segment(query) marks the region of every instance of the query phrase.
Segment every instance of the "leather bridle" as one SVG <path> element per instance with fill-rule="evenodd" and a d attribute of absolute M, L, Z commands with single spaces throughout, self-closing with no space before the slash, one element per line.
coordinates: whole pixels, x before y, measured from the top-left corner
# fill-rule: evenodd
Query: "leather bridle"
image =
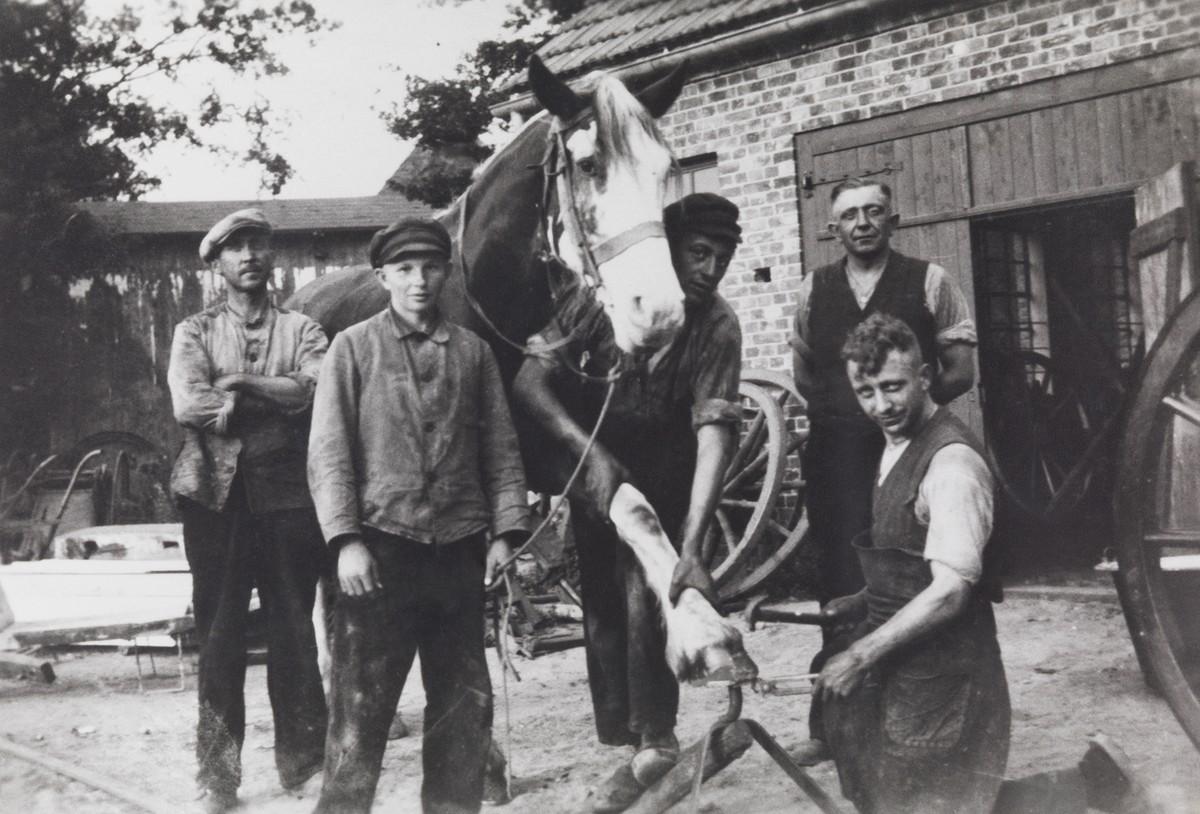
<path fill-rule="evenodd" d="M 555 269 L 576 273 L 560 255 L 556 231 L 553 227 L 558 178 L 562 176 L 566 190 L 567 206 L 564 213 L 571 219 L 583 268 L 578 272 L 587 291 L 594 296 L 604 289 L 600 267 L 634 246 L 648 239 L 666 237 L 663 220 L 641 222 L 593 246 L 586 237 L 578 201 L 574 189 L 574 166 L 566 143 L 568 135 L 592 120 L 592 109 L 586 108 L 570 120 L 552 124 L 542 162 L 529 168 L 542 170 L 543 183 L 538 231 L 538 256 L 544 263 L 551 278 L 550 291 L 557 304 L 561 293 L 553 278 Z M 464 238 L 468 217 L 467 203 L 471 187 L 459 196 L 458 257 L 464 276 L 464 295 L 470 307 L 491 332 L 505 344 L 525 355 L 543 355 L 573 342 L 582 325 L 578 323 L 557 340 L 532 347 L 509 338 L 492 321 L 470 291 L 470 275 L 464 248 Z M 572 368 L 574 374 L 589 381 L 611 382 L 617 374 L 600 377 Z"/>

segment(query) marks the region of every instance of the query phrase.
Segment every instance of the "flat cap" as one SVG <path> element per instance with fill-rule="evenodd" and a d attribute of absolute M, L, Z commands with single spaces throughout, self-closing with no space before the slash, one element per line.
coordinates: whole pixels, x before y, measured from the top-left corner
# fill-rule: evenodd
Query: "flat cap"
<path fill-rule="evenodd" d="M 246 208 L 227 215 L 212 226 L 200 243 L 199 254 L 203 262 L 211 262 L 219 255 L 222 244 L 237 231 L 248 228 L 271 233 L 272 228 L 262 211 L 256 208 Z"/>
<path fill-rule="evenodd" d="M 736 244 L 741 242 L 741 228 L 738 221 L 740 211 L 737 205 L 719 194 L 705 192 L 690 194 L 666 207 L 664 211 L 664 224 L 668 235 L 673 237 L 685 232 L 692 232 Z"/>
<path fill-rule="evenodd" d="M 373 268 L 379 268 L 405 254 L 420 253 L 437 253 L 449 258 L 451 253 L 451 238 L 445 227 L 439 222 L 431 218 L 408 217 L 400 220 L 376 232 L 372 238 L 368 250 L 370 262 Z"/>

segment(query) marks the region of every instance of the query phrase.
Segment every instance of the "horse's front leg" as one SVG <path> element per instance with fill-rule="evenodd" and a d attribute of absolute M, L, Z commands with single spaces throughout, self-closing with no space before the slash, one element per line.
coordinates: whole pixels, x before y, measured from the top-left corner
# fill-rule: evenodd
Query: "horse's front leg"
<path fill-rule="evenodd" d="M 741 679 L 754 677 L 758 669 L 745 653 L 740 634 L 736 628 L 724 620 L 700 592 L 692 588 L 685 588 L 673 606 L 668 597 L 671 579 L 679 558 L 662 528 L 657 515 L 644 496 L 627 482 L 619 487 L 610 505 L 609 516 L 622 540 L 632 549 L 646 573 L 648 585 L 660 602 L 667 633 L 667 663 L 680 681 L 701 679 L 717 673 Z"/>

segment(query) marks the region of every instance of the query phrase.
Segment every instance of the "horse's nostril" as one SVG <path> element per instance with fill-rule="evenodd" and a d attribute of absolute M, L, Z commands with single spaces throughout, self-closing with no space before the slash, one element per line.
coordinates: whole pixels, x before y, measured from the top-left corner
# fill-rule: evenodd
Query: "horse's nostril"
<path fill-rule="evenodd" d="M 632 308 L 634 312 L 639 313 L 643 310 L 642 303 L 643 305 L 643 298 L 640 296 L 634 296 L 632 300 Z"/>

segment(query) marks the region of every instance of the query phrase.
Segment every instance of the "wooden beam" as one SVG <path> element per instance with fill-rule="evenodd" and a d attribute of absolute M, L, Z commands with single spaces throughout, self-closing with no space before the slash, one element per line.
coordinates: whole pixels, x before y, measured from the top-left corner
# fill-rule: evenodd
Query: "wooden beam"
<path fill-rule="evenodd" d="M 80 642 L 115 639 L 128 639 L 151 633 L 159 633 L 171 635 L 189 630 L 195 625 L 191 617 L 182 617 L 138 622 L 83 626 L 40 630 L 14 631 L 12 636 L 20 647 L 53 646 L 76 644 Z"/>
<path fill-rule="evenodd" d="M 54 682 L 56 677 L 51 662 L 15 653 L 0 652 L 0 677 L 9 678 L 39 678 L 48 684 Z"/>
<path fill-rule="evenodd" d="M 1165 249 L 1172 240 L 1182 240 L 1187 238 L 1187 228 L 1185 210 L 1181 205 L 1146 223 L 1138 225 L 1131 233 L 1129 251 L 1132 256 L 1139 260 L 1146 256 Z"/>

